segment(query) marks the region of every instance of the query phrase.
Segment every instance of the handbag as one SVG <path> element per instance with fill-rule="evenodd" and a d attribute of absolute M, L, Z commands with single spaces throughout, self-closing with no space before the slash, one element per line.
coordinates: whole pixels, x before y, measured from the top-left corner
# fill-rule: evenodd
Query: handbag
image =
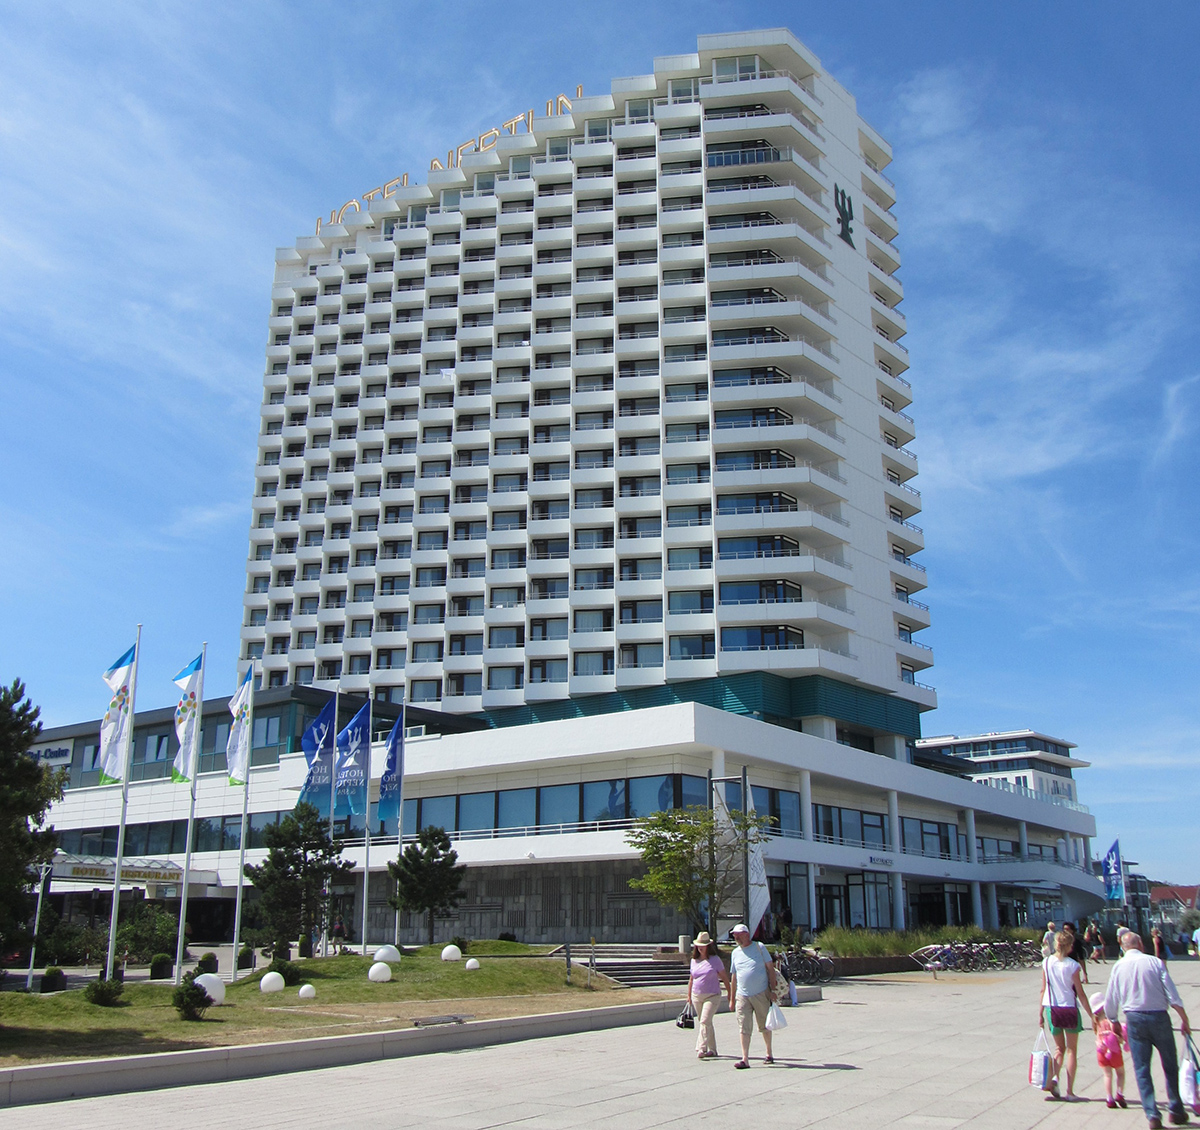
<path fill-rule="evenodd" d="M 788 1023 L 782 1010 L 777 1003 L 772 1003 L 768 1011 L 768 1015 L 765 1024 L 766 1031 L 777 1031 L 787 1027 Z"/>
<path fill-rule="evenodd" d="M 1052 1027 L 1065 1031 L 1073 1031 L 1078 1029 L 1080 1018 L 1078 1005 L 1064 1006 L 1058 1006 L 1050 1005 L 1050 1022 Z"/>
<path fill-rule="evenodd" d="M 681 1011 L 676 1020 L 676 1026 L 681 1029 L 694 1029 L 696 1016 L 695 1011 L 690 1000 L 688 1000 Z"/>
<path fill-rule="evenodd" d="M 1200 1058 L 1189 1034 L 1185 1038 L 1184 1054 L 1179 1069 L 1179 1094 L 1183 1105 L 1200 1114 L 1197 1109 L 1200 1104 L 1200 1086 L 1198 1086 L 1198 1071 L 1200 1071 Z"/>
<path fill-rule="evenodd" d="M 1052 1067 L 1049 1051 L 1044 1032 L 1039 1028 L 1038 1036 L 1030 1056 L 1028 1074 L 1028 1081 L 1030 1085 L 1040 1090 L 1048 1090 L 1050 1085 Z"/>

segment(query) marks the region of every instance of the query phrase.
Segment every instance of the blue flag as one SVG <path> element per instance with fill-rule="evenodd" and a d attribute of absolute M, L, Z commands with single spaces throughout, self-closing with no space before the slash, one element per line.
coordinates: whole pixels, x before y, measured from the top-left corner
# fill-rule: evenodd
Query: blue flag
<path fill-rule="evenodd" d="M 402 802 L 402 790 L 404 770 L 404 738 L 405 712 L 402 704 L 401 711 L 386 740 L 386 764 L 381 776 L 378 809 L 378 821 L 381 826 L 395 820 L 399 832 L 399 825 Z"/>
<path fill-rule="evenodd" d="M 1111 902 L 1125 902 L 1125 890 L 1123 870 L 1118 837 L 1104 857 L 1103 866 L 1103 875 L 1105 887 L 1106 899 Z"/>
<path fill-rule="evenodd" d="M 370 705 L 369 700 L 337 736 L 337 752 L 335 789 L 337 808 L 355 815 L 365 813 L 370 769 Z"/>
<path fill-rule="evenodd" d="M 299 800 L 313 805 L 327 817 L 329 813 L 329 794 L 333 759 L 336 700 L 332 697 L 302 735 L 301 744 L 309 766 L 309 770 L 300 794 Z"/>

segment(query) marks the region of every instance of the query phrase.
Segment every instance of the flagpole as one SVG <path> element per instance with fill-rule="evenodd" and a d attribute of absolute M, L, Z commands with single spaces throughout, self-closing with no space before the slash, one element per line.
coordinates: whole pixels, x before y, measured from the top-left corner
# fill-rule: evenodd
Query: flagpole
<path fill-rule="evenodd" d="M 397 856 L 402 855 L 403 848 L 403 763 L 397 766 L 399 773 L 399 778 L 397 784 Z M 402 690 L 400 721 L 400 743 L 402 752 L 404 747 L 406 720 L 406 707 L 405 696 Z M 396 907 L 394 917 L 394 945 L 399 946 L 400 920 L 400 910 Z"/>
<path fill-rule="evenodd" d="M 197 749 L 194 764 L 190 765 L 190 797 L 183 881 L 181 893 L 176 958 L 174 972 L 174 984 L 179 985 L 182 979 L 182 966 L 186 945 L 185 929 L 190 879 L 190 864 L 193 845 L 194 820 L 199 762 L 199 751 Z M 197 734 L 193 742 L 202 742 L 203 718 L 203 686 L 207 645 L 206 640 L 202 646 L 200 676 L 197 694 Z"/>
<path fill-rule="evenodd" d="M 248 702 L 248 725 L 250 729 L 250 750 L 244 772 L 242 821 L 240 835 L 237 891 L 236 895 L 233 952 L 233 967 L 231 983 L 237 980 L 240 951 L 245 859 L 247 839 L 249 781 L 253 747 L 254 695 L 256 679 L 253 673 L 254 662 L 251 658 L 251 675 Z"/>
<path fill-rule="evenodd" d="M 370 795 L 372 731 L 371 688 L 368 684 L 367 722 L 366 731 L 366 757 L 364 771 L 364 801 L 365 815 L 364 819 L 365 835 L 364 866 L 363 901 L 361 920 L 361 944 L 363 957 L 367 952 L 367 934 L 369 895 L 371 826 L 370 819 Z"/>
<path fill-rule="evenodd" d="M 330 775 L 330 798 L 329 831 L 331 845 L 335 839 L 336 778 L 337 742 L 339 731 L 338 721 L 341 667 L 334 692 L 334 717 L 329 769 Z M 333 896 L 332 884 L 329 885 L 325 928 L 322 941 L 322 956 L 328 956 L 332 924 Z"/>
<path fill-rule="evenodd" d="M 106 980 L 112 980 L 113 974 L 118 920 L 121 866 L 125 837 L 129 782 L 132 761 L 137 675 L 140 662 L 140 639 L 142 626 L 139 622 L 137 626 L 134 658 L 131 673 L 128 729 L 124 740 L 121 807 L 116 854 L 114 865 L 114 880 L 106 966 Z"/>

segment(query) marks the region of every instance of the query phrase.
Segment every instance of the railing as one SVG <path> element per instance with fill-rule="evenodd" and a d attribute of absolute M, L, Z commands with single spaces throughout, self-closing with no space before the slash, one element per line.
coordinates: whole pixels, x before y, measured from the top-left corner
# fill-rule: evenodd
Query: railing
<path fill-rule="evenodd" d="M 798 342 L 806 345 L 833 360 L 837 359 L 827 344 L 821 343 L 803 334 L 788 335 L 781 332 L 760 332 L 748 331 L 744 333 L 723 334 L 719 337 L 714 334 L 713 347 L 730 347 L 766 344 L 780 344 Z"/>
<path fill-rule="evenodd" d="M 916 562 L 907 556 L 897 554 L 893 554 L 891 559 L 912 568 L 922 572 L 927 572 L 926 567 L 922 564 Z"/>
<path fill-rule="evenodd" d="M 801 90 L 813 101 L 819 105 L 825 104 L 806 83 L 789 71 L 763 68 L 752 74 L 741 74 L 713 77 L 701 77 L 698 84 L 702 87 L 733 82 L 748 81 L 773 78 L 784 78 Z"/>
<path fill-rule="evenodd" d="M 906 685 L 912 686 L 931 691 L 936 691 L 936 688 L 928 684 L 925 684 L 917 681 L 913 678 L 905 678 L 901 675 L 898 680 Z"/>
<path fill-rule="evenodd" d="M 720 263 L 714 264 L 710 262 L 710 268 L 715 270 L 751 266 L 769 266 L 786 264 L 802 266 L 808 271 L 825 282 L 830 281 L 823 264 L 819 269 L 813 267 L 806 261 L 798 257 L 782 257 L 766 260 L 744 256 L 742 257 L 730 257 Z"/>
<path fill-rule="evenodd" d="M 894 182 L 884 174 L 872 160 L 864 155 L 864 162 L 877 176 L 893 189 L 895 188 Z"/>
<path fill-rule="evenodd" d="M 904 491 L 918 498 L 921 497 L 920 491 L 911 487 L 904 483 L 888 480 L 886 484 L 890 487 L 894 487 Z"/>
<path fill-rule="evenodd" d="M 891 520 L 896 524 L 920 534 L 923 534 L 923 528 L 909 521 L 893 516 Z"/>

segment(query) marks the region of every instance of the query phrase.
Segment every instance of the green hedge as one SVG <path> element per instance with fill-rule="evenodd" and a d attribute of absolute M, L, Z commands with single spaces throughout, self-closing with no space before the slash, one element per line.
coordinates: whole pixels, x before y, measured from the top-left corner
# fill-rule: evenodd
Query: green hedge
<path fill-rule="evenodd" d="M 903 931 L 877 931 L 828 927 L 816 936 L 815 944 L 827 955 L 848 957 L 893 956 L 908 954 L 928 945 L 959 942 L 1006 941 L 1040 941 L 1041 933 L 1035 930 L 1020 928 L 1006 928 L 995 932 L 973 927 L 951 927 L 947 926 Z"/>

